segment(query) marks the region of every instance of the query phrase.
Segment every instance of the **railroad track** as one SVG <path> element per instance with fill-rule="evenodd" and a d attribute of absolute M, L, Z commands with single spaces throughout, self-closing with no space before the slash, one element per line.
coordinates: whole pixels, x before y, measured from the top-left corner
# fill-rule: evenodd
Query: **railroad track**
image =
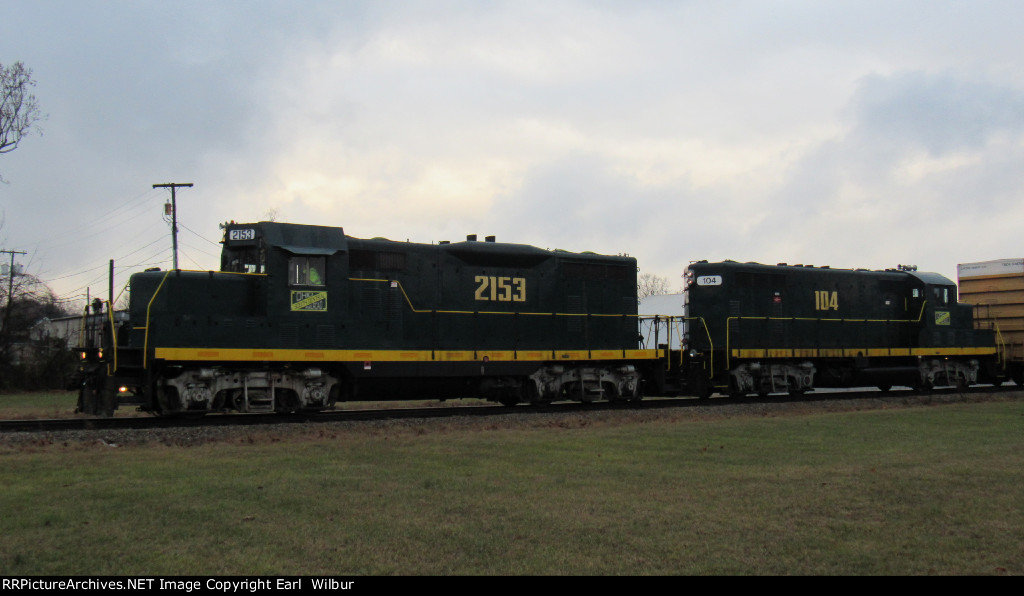
<path fill-rule="evenodd" d="M 317 413 L 273 414 L 214 414 L 192 417 L 145 417 L 81 418 L 0 420 L 0 434 L 18 432 L 26 433 L 63 431 L 148 430 L 171 428 L 234 426 L 264 426 L 303 423 L 336 423 L 356 421 L 379 421 L 383 420 L 443 418 L 462 416 L 500 416 L 532 412 L 557 413 L 592 412 L 624 410 L 628 411 L 705 406 L 718 407 L 752 404 L 762 405 L 843 401 L 873 399 L 900 399 L 917 398 L 926 401 L 933 396 L 968 395 L 1018 392 L 1018 387 L 980 386 L 961 391 L 954 388 L 937 389 L 927 393 L 917 393 L 909 390 L 882 392 L 876 390 L 862 391 L 821 391 L 799 395 L 775 394 L 765 397 L 716 397 L 711 399 L 650 397 L 638 402 L 596 402 L 592 403 L 562 402 L 541 406 L 522 405 L 511 407 L 496 405 L 475 405 L 436 407 L 363 409 L 359 410 L 334 410 Z"/>

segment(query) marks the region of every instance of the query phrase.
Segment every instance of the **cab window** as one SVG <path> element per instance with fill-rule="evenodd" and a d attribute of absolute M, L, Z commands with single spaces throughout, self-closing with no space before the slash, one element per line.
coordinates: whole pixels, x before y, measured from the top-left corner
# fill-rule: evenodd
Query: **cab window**
<path fill-rule="evenodd" d="M 294 256 L 289 258 L 289 285 L 298 286 L 325 286 L 325 257 L 304 257 Z"/>
<path fill-rule="evenodd" d="M 237 248 L 230 250 L 225 250 L 223 254 L 221 270 L 226 272 L 245 273 L 264 273 L 264 252 L 262 248 L 252 247 Z"/>

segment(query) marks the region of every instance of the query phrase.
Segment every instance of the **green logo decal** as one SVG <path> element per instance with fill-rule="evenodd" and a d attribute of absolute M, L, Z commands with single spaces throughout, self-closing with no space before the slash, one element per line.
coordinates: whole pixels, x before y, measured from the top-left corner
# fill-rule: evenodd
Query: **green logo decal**
<path fill-rule="evenodd" d="M 291 311 L 312 312 L 327 312 L 327 291 L 291 291 Z"/>

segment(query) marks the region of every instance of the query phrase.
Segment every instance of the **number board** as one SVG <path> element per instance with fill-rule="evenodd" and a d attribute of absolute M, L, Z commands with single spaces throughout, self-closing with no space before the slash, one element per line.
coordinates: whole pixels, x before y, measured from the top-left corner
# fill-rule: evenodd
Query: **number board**
<path fill-rule="evenodd" d="M 256 236 L 256 231 L 252 228 L 240 228 L 236 229 L 230 229 L 228 233 L 228 241 L 248 241 L 255 240 Z"/>
<path fill-rule="evenodd" d="M 722 277 L 719 275 L 702 275 L 696 277 L 696 282 L 698 286 L 718 286 L 722 285 Z"/>

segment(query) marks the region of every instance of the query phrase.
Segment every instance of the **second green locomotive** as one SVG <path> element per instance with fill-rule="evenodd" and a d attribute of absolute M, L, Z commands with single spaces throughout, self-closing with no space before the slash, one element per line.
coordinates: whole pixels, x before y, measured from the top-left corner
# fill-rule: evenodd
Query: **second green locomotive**
<path fill-rule="evenodd" d="M 1001 373 L 996 367 L 993 332 L 974 329 L 971 306 L 957 304 L 957 286 L 945 277 L 905 267 L 885 271 L 847 270 L 797 265 L 768 266 L 755 263 L 692 263 L 686 271 L 686 325 L 692 374 L 691 389 L 694 393 L 764 394 L 781 391 L 800 393 L 819 387 L 852 387 L 877 386 L 885 391 L 896 385 L 924 388 L 940 385 L 967 385 L 982 381 L 998 380 Z"/>

